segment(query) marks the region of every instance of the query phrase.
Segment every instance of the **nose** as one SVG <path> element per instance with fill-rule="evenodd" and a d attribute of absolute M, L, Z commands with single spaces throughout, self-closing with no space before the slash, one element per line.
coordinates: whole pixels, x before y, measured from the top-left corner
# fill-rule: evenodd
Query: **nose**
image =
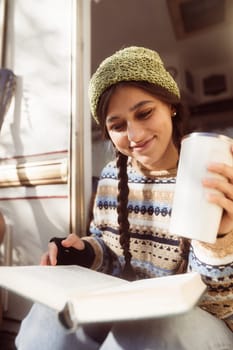
<path fill-rule="evenodd" d="M 143 140 L 144 132 L 144 130 L 141 124 L 136 122 L 131 122 L 127 124 L 127 132 L 128 140 L 134 143 L 137 143 Z"/>

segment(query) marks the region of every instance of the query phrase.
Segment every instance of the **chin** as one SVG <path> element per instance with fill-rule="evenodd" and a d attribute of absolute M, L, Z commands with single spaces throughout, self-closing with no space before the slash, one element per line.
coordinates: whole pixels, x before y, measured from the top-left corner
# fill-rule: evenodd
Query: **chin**
<path fill-rule="evenodd" d="M 156 162 L 155 162 L 153 158 L 153 160 L 149 159 L 144 159 L 146 158 L 137 157 L 139 158 L 135 158 L 143 167 L 149 169 L 150 171 L 153 167 L 154 169 L 154 166 Z"/>

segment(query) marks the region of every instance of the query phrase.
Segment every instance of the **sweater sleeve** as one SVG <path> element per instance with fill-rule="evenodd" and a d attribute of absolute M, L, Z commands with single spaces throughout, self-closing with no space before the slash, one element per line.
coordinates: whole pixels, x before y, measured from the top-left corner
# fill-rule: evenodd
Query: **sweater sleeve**
<path fill-rule="evenodd" d="M 199 272 L 202 276 L 203 281 L 207 284 L 207 290 L 201 302 L 201 307 L 221 319 L 225 320 L 229 327 L 233 330 L 233 231 L 226 235 L 218 237 L 215 243 L 211 244 L 193 240 L 191 244 L 191 248 L 189 258 L 189 270 Z"/>
<path fill-rule="evenodd" d="M 95 258 L 91 267 L 93 269 L 103 273 L 110 274 L 114 276 L 120 276 L 122 272 L 122 267 L 118 257 L 106 244 L 103 239 L 102 235 L 102 231 L 100 230 L 96 227 L 94 229 L 94 222 L 92 222 L 91 227 L 91 232 L 92 232 L 91 236 L 84 237 L 83 240 L 91 245 L 93 249 L 95 254 Z"/>
<path fill-rule="evenodd" d="M 93 218 L 89 227 L 89 235 L 83 238 L 83 240 L 89 243 L 92 247 L 95 253 L 95 257 L 91 268 L 98 271 L 116 276 L 120 276 L 122 271 L 122 266 L 120 260 L 119 254 L 113 251 L 112 247 L 115 243 L 111 244 L 106 243 L 106 231 L 108 227 L 116 227 L 117 217 L 115 211 L 117 192 L 117 186 L 118 184 L 116 172 L 115 162 L 111 162 L 105 166 L 101 173 L 98 183 L 93 208 Z M 112 209 L 105 209 L 105 202 L 112 204 Z"/>

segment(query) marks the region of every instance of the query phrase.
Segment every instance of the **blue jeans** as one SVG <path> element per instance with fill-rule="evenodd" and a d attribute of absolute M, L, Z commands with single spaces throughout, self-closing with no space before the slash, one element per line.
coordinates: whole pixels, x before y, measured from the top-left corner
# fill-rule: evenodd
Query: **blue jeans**
<path fill-rule="evenodd" d="M 117 323 L 106 331 L 106 337 L 96 337 L 95 328 L 86 329 L 81 327 L 74 333 L 67 332 L 59 322 L 56 312 L 36 303 L 22 323 L 16 339 L 16 346 L 18 350 L 94 350 L 98 349 L 103 350 L 173 350 L 233 350 L 233 334 L 224 322 L 197 307 L 185 314 L 177 316 L 159 319 Z M 98 332 L 98 326 L 96 325 L 97 334 Z"/>

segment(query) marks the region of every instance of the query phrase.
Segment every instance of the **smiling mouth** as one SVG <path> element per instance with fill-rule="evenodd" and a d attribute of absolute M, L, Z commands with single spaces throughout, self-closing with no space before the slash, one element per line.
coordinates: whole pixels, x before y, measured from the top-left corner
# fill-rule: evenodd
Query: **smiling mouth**
<path fill-rule="evenodd" d="M 154 137 L 152 137 L 152 138 L 144 142 L 142 142 L 140 143 L 130 147 L 131 150 L 134 151 L 142 151 L 150 144 L 153 139 L 154 141 Z"/>

